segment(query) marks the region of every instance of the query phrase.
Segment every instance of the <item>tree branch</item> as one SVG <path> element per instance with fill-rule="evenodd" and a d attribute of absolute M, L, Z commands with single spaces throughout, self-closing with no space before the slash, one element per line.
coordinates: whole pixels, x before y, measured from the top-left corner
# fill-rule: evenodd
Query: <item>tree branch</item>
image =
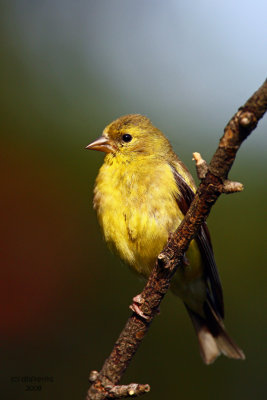
<path fill-rule="evenodd" d="M 122 376 L 144 337 L 153 319 L 157 313 L 161 302 L 170 285 L 170 281 L 178 267 L 182 264 L 184 254 L 190 243 L 209 214 L 212 207 L 221 193 L 232 193 L 243 189 L 243 185 L 237 182 L 232 182 L 227 179 L 230 170 L 235 159 L 236 154 L 242 143 L 256 127 L 258 122 L 263 116 L 267 109 L 267 79 L 263 84 L 230 120 L 224 130 L 224 134 L 220 140 L 219 145 L 209 165 L 203 160 L 199 153 L 194 153 L 197 170 L 201 182 L 189 209 L 184 219 L 174 234 L 170 237 L 166 246 L 158 257 L 156 264 L 141 295 L 142 301 L 140 308 L 146 318 L 142 318 L 134 313 L 129 318 L 116 343 L 110 355 L 106 360 L 100 372 L 92 371 L 91 380 L 92 384 L 87 393 L 87 400 L 102 400 L 108 398 L 119 398 L 144 394 L 150 390 L 148 385 L 133 384 L 117 386 Z"/>

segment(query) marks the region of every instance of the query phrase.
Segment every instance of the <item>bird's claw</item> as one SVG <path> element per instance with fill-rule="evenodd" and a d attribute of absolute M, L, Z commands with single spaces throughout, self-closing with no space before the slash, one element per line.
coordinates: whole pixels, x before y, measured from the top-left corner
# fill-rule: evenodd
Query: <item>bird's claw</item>
<path fill-rule="evenodd" d="M 139 294 L 133 298 L 133 302 L 129 307 L 132 311 L 144 319 L 146 319 L 146 321 L 149 317 L 143 313 L 143 312 L 140 308 L 140 304 L 141 306 L 144 302 L 144 300 L 141 295 L 142 294 Z"/>
<path fill-rule="evenodd" d="M 143 304 L 144 302 L 144 300 L 141 294 L 136 295 L 135 297 L 133 297 L 132 301 L 133 299 L 133 302 L 139 305 Z"/>

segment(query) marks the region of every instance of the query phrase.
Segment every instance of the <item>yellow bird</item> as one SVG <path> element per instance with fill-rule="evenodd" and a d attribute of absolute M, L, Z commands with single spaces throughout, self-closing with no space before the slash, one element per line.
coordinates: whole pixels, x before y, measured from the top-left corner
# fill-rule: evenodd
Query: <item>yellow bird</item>
<path fill-rule="evenodd" d="M 159 254 L 166 244 L 170 233 L 175 231 L 183 219 L 193 198 L 196 188 L 192 177 L 187 169 L 174 152 L 169 142 L 159 129 L 153 126 L 147 117 L 137 114 L 131 114 L 119 118 L 105 128 L 101 137 L 88 145 L 87 149 L 98 150 L 107 153 L 96 180 L 94 192 L 94 207 L 106 241 L 110 248 L 119 255 L 122 260 L 143 277 L 148 278 Z M 171 290 L 182 299 L 190 316 L 197 334 L 202 358 L 206 364 L 212 363 L 221 353 L 234 359 L 245 359 L 244 354 L 225 331 L 223 322 L 224 312 L 222 288 L 215 262 L 209 234 L 206 224 L 203 224 L 196 237 L 191 243 L 185 255 L 183 266 L 178 269 L 171 282 Z M 132 306 L 134 311 L 145 317 L 139 308 L 140 299 L 137 295 Z"/>

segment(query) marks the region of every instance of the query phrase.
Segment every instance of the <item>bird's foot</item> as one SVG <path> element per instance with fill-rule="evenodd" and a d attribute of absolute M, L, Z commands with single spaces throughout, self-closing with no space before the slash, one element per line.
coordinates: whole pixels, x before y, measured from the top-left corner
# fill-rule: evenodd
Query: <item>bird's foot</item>
<path fill-rule="evenodd" d="M 133 302 L 129 307 L 131 310 L 144 319 L 146 319 L 146 321 L 149 317 L 145 315 L 141 309 L 140 308 L 140 304 L 141 306 L 144 302 L 144 300 L 141 295 L 142 294 L 139 294 L 133 298 Z"/>
<path fill-rule="evenodd" d="M 141 294 L 136 295 L 135 297 L 133 297 L 132 301 L 133 299 L 133 302 L 139 305 L 143 304 L 144 302 L 144 300 Z"/>

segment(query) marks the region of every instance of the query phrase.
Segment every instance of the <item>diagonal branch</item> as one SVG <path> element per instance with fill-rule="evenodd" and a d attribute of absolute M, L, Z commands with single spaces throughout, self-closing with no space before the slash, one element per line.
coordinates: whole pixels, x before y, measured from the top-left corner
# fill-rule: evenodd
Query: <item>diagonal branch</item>
<path fill-rule="evenodd" d="M 100 372 L 92 371 L 90 380 L 92 384 L 87 393 L 87 400 L 102 400 L 108 398 L 118 398 L 141 395 L 149 391 L 149 385 L 134 384 L 117 386 L 131 360 L 138 348 L 158 310 L 160 304 L 169 287 L 171 279 L 177 269 L 183 263 L 183 255 L 200 227 L 209 215 L 211 208 L 222 193 L 231 193 L 242 190 L 242 185 L 236 182 L 230 182 L 227 178 L 241 144 L 256 127 L 258 122 L 263 116 L 267 109 L 267 79 L 263 84 L 239 110 L 228 123 L 224 130 L 224 134 L 220 140 L 219 145 L 209 165 L 202 159 L 199 153 L 194 153 L 198 173 L 201 178 L 201 182 L 191 205 L 184 219 L 174 234 L 170 237 L 166 246 L 161 253 L 141 295 L 143 301 L 140 308 L 146 318 L 142 318 L 134 313 L 129 318 L 116 343 L 110 355 L 106 360 Z"/>

